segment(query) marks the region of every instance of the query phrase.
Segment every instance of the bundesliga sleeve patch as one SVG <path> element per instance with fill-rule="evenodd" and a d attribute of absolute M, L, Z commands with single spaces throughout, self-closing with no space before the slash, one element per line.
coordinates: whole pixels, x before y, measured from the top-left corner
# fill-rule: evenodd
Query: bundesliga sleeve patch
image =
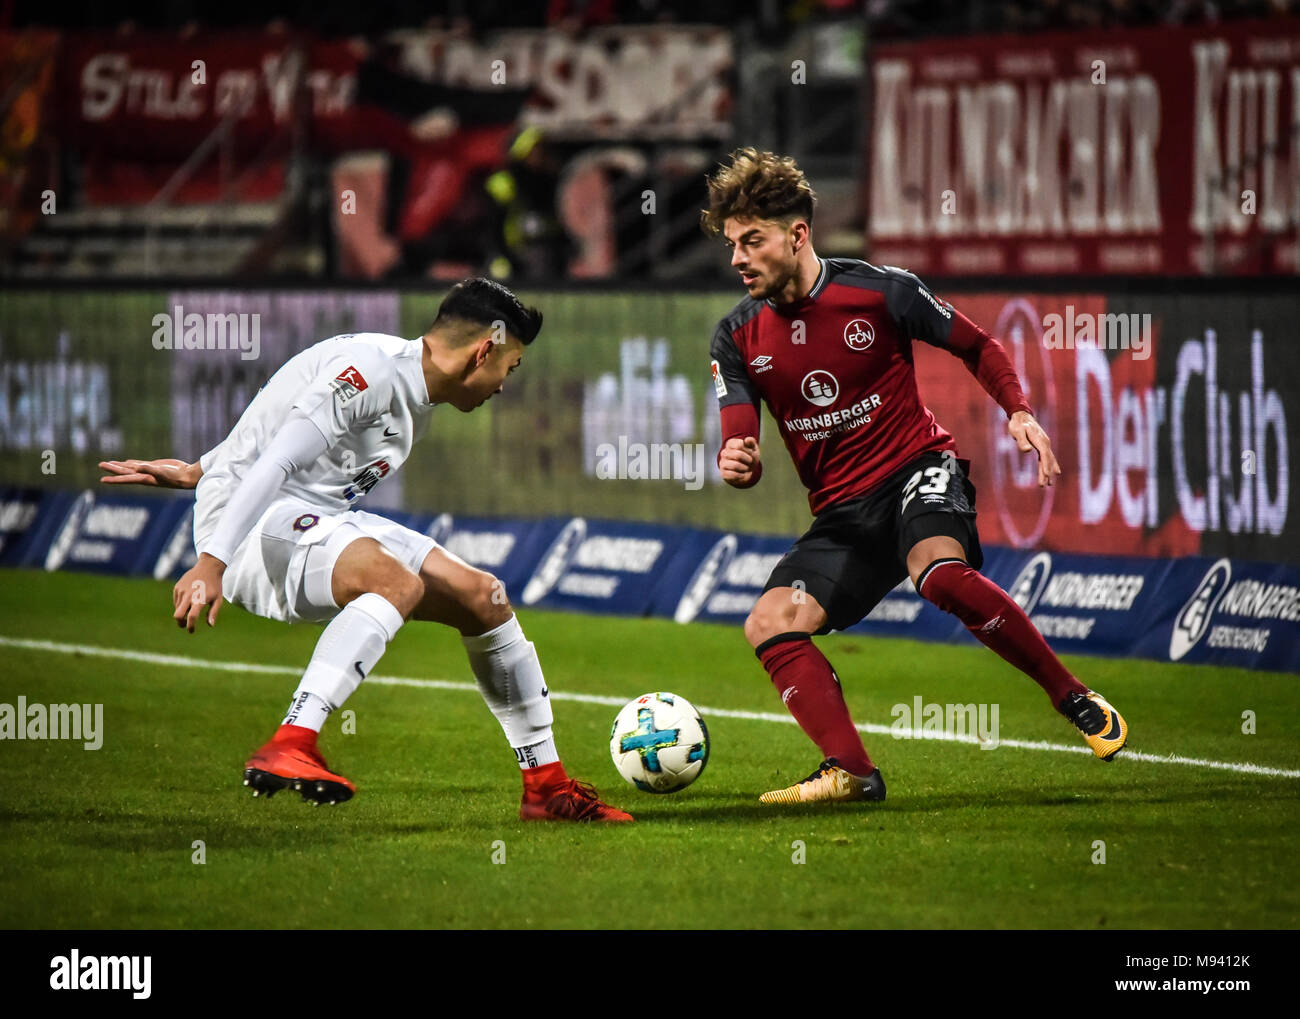
<path fill-rule="evenodd" d="M 716 395 L 721 398 L 727 395 L 727 388 L 721 373 L 719 362 L 712 359 L 711 364 L 712 375 Z"/>
<path fill-rule="evenodd" d="M 349 366 L 331 382 L 331 387 L 342 403 L 346 403 L 352 398 L 369 387 L 361 373 L 354 366 Z"/>

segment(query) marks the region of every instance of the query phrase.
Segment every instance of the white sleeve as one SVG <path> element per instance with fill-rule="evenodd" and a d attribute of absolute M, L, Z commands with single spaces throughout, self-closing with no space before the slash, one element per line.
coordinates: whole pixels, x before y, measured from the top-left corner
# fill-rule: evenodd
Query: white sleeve
<path fill-rule="evenodd" d="M 394 362 L 375 347 L 352 345 L 342 349 L 326 363 L 318 374 L 294 401 L 292 410 L 310 419 L 332 445 L 345 435 L 379 418 L 391 404 L 395 372 Z"/>
<path fill-rule="evenodd" d="M 294 410 L 241 481 L 222 511 L 217 527 L 200 552 L 210 554 L 229 566 L 236 549 L 265 510 L 277 496 L 285 481 L 299 470 L 313 463 L 329 448 L 329 442 L 315 422 Z"/>

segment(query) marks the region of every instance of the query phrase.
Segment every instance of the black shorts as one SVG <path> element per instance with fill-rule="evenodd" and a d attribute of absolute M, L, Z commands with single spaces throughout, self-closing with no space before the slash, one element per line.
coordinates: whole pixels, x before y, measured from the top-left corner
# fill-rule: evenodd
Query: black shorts
<path fill-rule="evenodd" d="M 983 559 L 976 526 L 975 489 L 968 477 L 969 461 L 955 459 L 951 453 L 936 452 L 923 454 L 865 496 L 838 503 L 824 510 L 773 569 L 764 589 L 796 587 L 809 593 L 827 613 L 828 622 L 818 633 L 847 628 L 862 619 L 892 589 L 908 576 L 906 557 L 911 548 L 924 538 L 950 536 L 960 543 L 971 567 L 981 568 Z"/>

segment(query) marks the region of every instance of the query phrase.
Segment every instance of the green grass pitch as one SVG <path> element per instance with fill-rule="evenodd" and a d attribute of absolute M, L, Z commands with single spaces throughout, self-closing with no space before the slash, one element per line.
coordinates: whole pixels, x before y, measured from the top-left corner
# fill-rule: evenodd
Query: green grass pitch
<path fill-rule="evenodd" d="M 357 797 L 340 807 L 315 809 L 289 793 L 256 801 L 239 781 L 243 760 L 274 730 L 319 631 L 260 620 L 226 605 L 216 629 L 189 636 L 171 624 L 169 586 L 162 582 L 7 570 L 0 573 L 0 703 L 103 703 L 103 747 L 92 752 L 71 741 L 0 741 L 0 925 L 7 928 L 608 927 L 1294 928 L 1300 917 L 1293 848 L 1300 842 L 1300 688 L 1294 675 L 1073 657 L 1069 666 L 1126 714 L 1135 751 L 1283 769 L 1277 775 L 1133 758 L 1108 764 L 1062 750 L 864 737 L 889 784 L 887 803 L 763 808 L 757 794 L 802 777 L 818 763 L 817 751 L 793 724 L 709 713 L 713 709 L 784 714 L 738 628 L 524 611 L 520 619 L 540 654 L 555 701 L 557 740 L 568 769 L 639 818 L 630 827 L 520 823 L 518 770 L 493 718 L 473 690 L 366 682 L 350 701 L 356 733 L 332 715 L 321 742 L 329 761 L 358 785 Z M 856 720 L 888 726 L 894 704 L 984 702 L 1000 706 L 1000 739 L 1083 745 L 1035 685 L 983 649 L 834 636 L 819 641 L 840 673 Z M 600 695 L 620 702 L 650 690 L 676 690 L 702 708 L 714 743 L 705 775 L 684 793 L 656 798 L 623 785 L 607 755 L 614 705 L 562 698 L 564 694 Z M 446 628 L 414 623 L 403 630 L 376 671 L 381 676 L 472 682 L 457 634 Z M 276 667 L 285 671 L 196 667 L 152 659 L 157 655 Z M 126 656 L 74 653 L 70 645 L 115 649 Z M 1256 733 L 1242 733 L 1245 711 L 1254 712 Z"/>

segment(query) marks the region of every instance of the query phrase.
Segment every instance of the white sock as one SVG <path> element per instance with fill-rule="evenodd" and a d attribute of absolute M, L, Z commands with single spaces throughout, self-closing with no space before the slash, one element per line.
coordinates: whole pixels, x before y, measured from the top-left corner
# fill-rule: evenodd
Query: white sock
<path fill-rule="evenodd" d="M 320 731 L 332 710 L 331 706 L 316 694 L 299 689 L 295 693 L 287 713 L 281 724 L 298 726 L 311 729 L 316 732 Z"/>
<path fill-rule="evenodd" d="M 537 743 L 527 746 L 514 748 L 519 767 L 523 770 L 559 762 L 559 757 L 554 738 L 552 737 Z"/>
<path fill-rule="evenodd" d="M 295 705 L 306 694 L 313 695 L 325 704 L 326 712 L 339 708 L 373 669 L 404 622 L 402 615 L 388 600 L 375 593 L 365 593 L 349 603 L 325 628 L 295 694 Z"/>
<path fill-rule="evenodd" d="M 553 717 L 549 696 L 534 645 L 525 638 L 516 617 L 512 615 L 506 622 L 482 635 L 461 637 L 485 702 L 498 720 L 523 769 L 558 760 L 552 732 Z"/>

